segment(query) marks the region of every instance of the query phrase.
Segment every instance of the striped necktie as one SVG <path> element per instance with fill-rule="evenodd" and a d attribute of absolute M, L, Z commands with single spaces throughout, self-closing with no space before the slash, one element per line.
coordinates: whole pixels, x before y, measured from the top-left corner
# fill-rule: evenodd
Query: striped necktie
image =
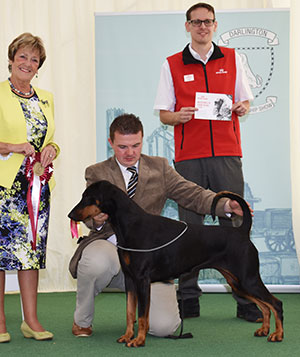
<path fill-rule="evenodd" d="M 129 198 L 133 198 L 135 194 L 136 188 L 138 181 L 138 177 L 137 170 L 135 166 L 132 166 L 127 168 L 127 170 L 132 173 L 132 175 L 129 181 L 127 188 L 127 193 Z"/>

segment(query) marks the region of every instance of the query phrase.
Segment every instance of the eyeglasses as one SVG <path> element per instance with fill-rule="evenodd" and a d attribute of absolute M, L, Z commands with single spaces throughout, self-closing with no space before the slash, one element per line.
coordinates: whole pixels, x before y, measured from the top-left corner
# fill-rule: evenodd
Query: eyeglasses
<path fill-rule="evenodd" d="M 210 27 L 214 24 L 215 20 L 216 19 L 206 19 L 204 20 L 197 19 L 193 20 L 189 20 L 188 22 L 190 25 L 191 23 L 193 27 L 200 27 L 202 24 L 203 22 L 206 27 Z"/>

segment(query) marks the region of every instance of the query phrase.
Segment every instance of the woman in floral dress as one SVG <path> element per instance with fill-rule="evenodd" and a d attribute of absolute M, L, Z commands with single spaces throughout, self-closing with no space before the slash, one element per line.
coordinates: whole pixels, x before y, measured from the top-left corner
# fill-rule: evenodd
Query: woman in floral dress
<path fill-rule="evenodd" d="M 17 270 L 24 317 L 21 328 L 24 337 L 40 340 L 48 340 L 53 338 L 53 334 L 42 327 L 37 316 L 37 297 L 39 269 L 45 268 L 46 248 L 48 230 L 50 193 L 54 185 L 52 161 L 56 158 L 59 152 L 58 146 L 53 142 L 54 128 L 54 110 L 52 93 L 31 86 L 31 81 L 46 59 L 45 50 L 41 39 L 28 33 L 24 33 L 16 38 L 10 45 L 8 50 L 10 78 L 0 84 L 0 342 L 10 342 L 10 335 L 7 331 L 4 308 L 5 276 L 5 271 Z"/>

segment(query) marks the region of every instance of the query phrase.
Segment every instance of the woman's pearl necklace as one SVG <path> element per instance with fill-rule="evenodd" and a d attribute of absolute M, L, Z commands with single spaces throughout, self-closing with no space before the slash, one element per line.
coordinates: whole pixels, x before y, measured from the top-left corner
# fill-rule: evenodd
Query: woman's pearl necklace
<path fill-rule="evenodd" d="M 8 80 L 10 84 L 12 90 L 17 93 L 21 95 L 22 96 L 27 96 L 27 97 L 33 94 L 33 89 L 30 83 L 30 92 L 25 93 L 21 91 L 16 88 L 15 88 L 10 79 L 9 77 Z"/>

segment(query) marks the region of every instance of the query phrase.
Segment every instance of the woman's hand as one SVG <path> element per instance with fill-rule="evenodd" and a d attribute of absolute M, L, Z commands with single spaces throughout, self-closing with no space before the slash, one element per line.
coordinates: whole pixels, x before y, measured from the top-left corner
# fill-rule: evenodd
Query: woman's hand
<path fill-rule="evenodd" d="M 51 145 L 48 145 L 42 150 L 41 155 L 41 164 L 43 167 L 47 167 L 55 158 L 57 153 L 55 147 Z"/>
<path fill-rule="evenodd" d="M 35 154 L 35 148 L 30 143 L 26 142 L 27 143 L 15 144 L 7 144 L 7 148 L 8 150 L 7 154 L 9 154 L 11 152 L 22 154 L 27 157 L 27 156 L 31 156 Z"/>

